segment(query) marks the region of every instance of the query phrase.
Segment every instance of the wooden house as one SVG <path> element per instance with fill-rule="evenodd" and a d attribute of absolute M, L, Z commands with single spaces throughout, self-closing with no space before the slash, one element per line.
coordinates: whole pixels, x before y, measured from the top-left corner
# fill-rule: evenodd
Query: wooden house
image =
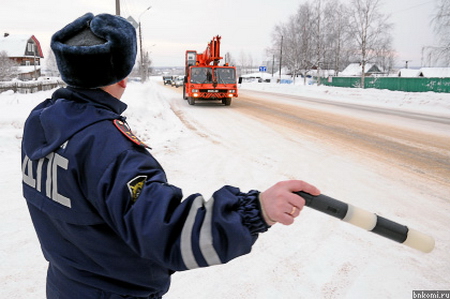
<path fill-rule="evenodd" d="M 17 35 L 5 33 L 0 39 L 0 52 L 5 52 L 9 59 L 10 59 L 17 63 L 18 67 L 19 79 L 24 80 L 28 80 L 39 77 L 41 74 L 41 61 L 44 57 L 40 43 L 34 35 Z"/>
<path fill-rule="evenodd" d="M 343 76 L 361 76 L 362 74 L 362 65 L 359 63 L 351 63 L 338 75 Z M 368 76 L 378 75 L 383 73 L 382 69 L 375 64 L 371 63 L 367 63 L 365 66 L 365 75 Z"/>

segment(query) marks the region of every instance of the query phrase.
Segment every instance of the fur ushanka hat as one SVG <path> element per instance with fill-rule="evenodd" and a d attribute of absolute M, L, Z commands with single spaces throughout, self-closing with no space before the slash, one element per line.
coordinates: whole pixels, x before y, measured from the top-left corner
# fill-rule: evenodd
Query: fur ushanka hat
<path fill-rule="evenodd" d="M 87 88 L 91 89 L 110 85 L 118 82 L 127 77 L 131 72 L 135 62 L 137 52 L 136 39 L 136 30 L 127 20 L 121 17 L 108 14 L 102 14 L 95 16 L 91 13 L 87 13 L 66 26 L 52 36 L 51 43 L 51 47 L 55 55 L 57 64 L 62 78 L 69 86 L 81 88 Z"/>

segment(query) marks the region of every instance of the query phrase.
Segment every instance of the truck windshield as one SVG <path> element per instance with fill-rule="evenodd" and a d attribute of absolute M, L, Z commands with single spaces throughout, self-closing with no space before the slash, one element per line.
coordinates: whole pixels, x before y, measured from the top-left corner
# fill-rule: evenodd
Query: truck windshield
<path fill-rule="evenodd" d="M 207 83 L 212 83 L 212 77 L 211 68 L 203 67 L 193 67 L 191 70 L 191 78 L 190 83 L 202 84 Z"/>
<path fill-rule="evenodd" d="M 236 82 L 235 70 L 232 68 L 215 68 L 215 76 L 217 83 L 222 84 L 235 84 Z"/>

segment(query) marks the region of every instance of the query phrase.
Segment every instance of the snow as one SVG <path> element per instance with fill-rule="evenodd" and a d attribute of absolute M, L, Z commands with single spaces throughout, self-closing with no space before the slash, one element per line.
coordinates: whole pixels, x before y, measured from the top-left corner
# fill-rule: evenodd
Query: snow
<path fill-rule="evenodd" d="M 450 68 L 446 67 L 438 68 L 440 67 L 434 67 L 426 68 L 428 67 L 423 67 L 419 69 L 402 69 L 398 71 L 397 75 L 401 77 L 418 77 L 439 78 L 449 78 L 450 76 Z"/>
<path fill-rule="evenodd" d="M 421 73 L 424 77 L 431 77 L 446 78 L 450 77 L 450 68 L 446 67 L 441 67 L 443 68 L 422 68 L 420 69 Z"/>
<path fill-rule="evenodd" d="M 418 69 L 410 69 L 402 68 L 404 69 L 400 69 L 397 73 L 396 76 L 401 77 L 419 77 L 421 73 L 422 72 Z"/>
<path fill-rule="evenodd" d="M 154 78 L 145 84 L 130 83 L 123 99 L 129 106 L 125 114 L 136 135 L 152 147 L 152 153 L 164 166 L 170 182 L 184 189 L 185 196 L 199 191 L 207 197 L 224 184 L 239 186 L 243 190 L 255 189 L 264 190 L 277 181 L 294 178 L 304 179 L 318 186 L 324 193 L 432 235 L 436 241 L 436 248 L 429 254 L 422 253 L 307 208 L 301 214 L 291 226 L 276 225 L 260 237 L 250 254 L 236 259 L 225 265 L 174 274 L 171 288 L 165 299 L 182 298 L 411 298 L 412 290 L 450 290 L 450 211 L 447 188 L 427 181 L 422 181 L 378 163 L 353 157 L 322 141 L 297 136 L 291 139 L 263 123 L 235 112 L 233 104 L 229 107 L 201 105 L 191 106 L 181 99 L 179 89 L 164 87 L 158 82 L 162 78 Z M 0 188 L 3 194 L 0 199 L 0 279 L 3 298 L 45 298 L 45 263 L 21 191 L 20 144 L 24 120 L 31 109 L 41 101 L 51 95 L 52 91 L 29 94 L 16 94 L 9 91 L 0 94 L 0 158 Z M 301 95 L 323 99 L 432 114 L 450 116 L 450 94 L 396 92 L 380 90 L 347 89 L 330 87 L 243 83 L 242 89 Z"/>
<path fill-rule="evenodd" d="M 362 65 L 358 63 L 350 63 L 340 74 L 340 76 L 361 76 L 362 72 Z M 382 72 L 378 67 L 377 65 L 369 63 L 368 62 L 365 66 L 365 73 L 370 73 L 368 72 L 374 73 L 378 73 Z"/>
<path fill-rule="evenodd" d="M 13 57 L 20 57 L 24 56 L 25 51 L 27 47 L 27 42 L 31 39 L 32 35 L 19 34 L 15 34 L 17 35 L 10 35 L 6 37 L 2 36 L 1 38 L 0 36 L 0 51 L 6 51 L 7 55 Z"/>

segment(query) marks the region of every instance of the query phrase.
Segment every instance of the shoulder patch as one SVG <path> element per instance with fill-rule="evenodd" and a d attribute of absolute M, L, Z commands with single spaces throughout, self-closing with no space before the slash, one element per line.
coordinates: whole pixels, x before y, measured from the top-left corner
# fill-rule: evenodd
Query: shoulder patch
<path fill-rule="evenodd" d="M 146 180 L 147 180 L 147 176 L 143 175 L 139 175 L 128 182 L 127 184 L 131 197 L 132 204 L 133 203 L 135 203 L 140 195 L 143 188 Z"/>
<path fill-rule="evenodd" d="M 151 149 L 149 146 L 148 146 L 137 137 L 132 132 L 129 126 L 124 122 L 118 119 L 115 119 L 113 122 L 117 129 L 123 134 L 130 140 L 134 143 L 140 146 Z"/>

